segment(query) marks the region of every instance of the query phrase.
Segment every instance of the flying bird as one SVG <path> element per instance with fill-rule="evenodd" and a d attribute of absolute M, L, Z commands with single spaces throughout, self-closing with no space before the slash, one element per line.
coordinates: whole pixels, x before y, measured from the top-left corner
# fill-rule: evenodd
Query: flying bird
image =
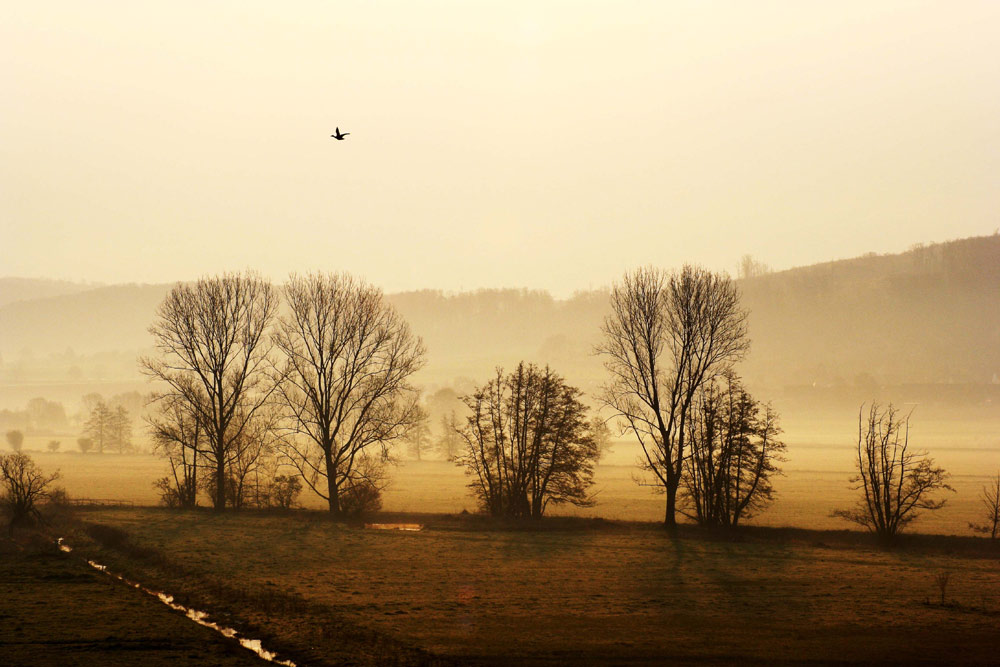
<path fill-rule="evenodd" d="M 343 139 L 351 133 L 341 133 L 338 126 L 335 130 L 335 134 L 331 135 L 330 136 L 338 140 L 345 140 Z"/>

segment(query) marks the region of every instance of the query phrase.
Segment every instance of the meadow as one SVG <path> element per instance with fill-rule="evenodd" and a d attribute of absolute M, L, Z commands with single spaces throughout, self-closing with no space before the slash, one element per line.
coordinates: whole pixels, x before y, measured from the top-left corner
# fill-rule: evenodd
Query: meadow
<path fill-rule="evenodd" d="M 910 662 L 984 663 L 997 659 L 996 627 L 1000 619 L 1000 561 L 985 541 L 968 538 L 914 538 L 893 551 L 881 551 L 858 533 L 748 529 L 735 536 L 684 528 L 674 537 L 649 524 L 556 518 L 532 529 L 475 516 L 437 515 L 389 515 L 378 519 L 418 521 L 426 526 L 421 532 L 374 531 L 359 523 L 334 523 L 319 512 L 216 514 L 206 511 L 178 512 L 159 509 L 99 509 L 79 513 L 90 529 L 78 530 L 69 537 L 84 552 L 172 591 L 200 592 L 235 616 L 248 620 L 309 664 L 332 664 L 345 657 L 334 638 L 366 632 L 459 664 L 660 664 L 665 658 L 680 664 Z M 943 605 L 937 576 L 949 574 Z M 364 653 L 353 650 L 351 660 L 362 665 Z M 106 536 L 92 543 L 86 535 Z"/>
<path fill-rule="evenodd" d="M 829 515 L 833 510 L 850 506 L 858 498 L 849 481 L 853 471 L 857 419 L 849 414 L 838 420 L 799 419 L 785 421 L 786 460 L 780 465 L 784 474 L 775 478 L 776 499 L 770 507 L 748 523 L 761 526 L 781 526 L 828 530 L 848 528 L 852 525 Z M 949 481 L 955 492 L 941 494 L 948 500 L 945 509 L 926 514 L 911 526 L 914 531 L 938 534 L 971 535 L 968 523 L 981 521 L 980 489 L 1000 468 L 1000 419 L 963 420 L 914 420 L 911 437 L 914 448 L 929 451 L 932 457 L 952 474 Z M 44 470 L 61 470 L 62 484 L 72 497 L 124 500 L 139 505 L 157 505 L 160 498 L 152 482 L 168 473 L 164 460 L 149 454 L 83 454 L 70 450 L 54 454 L 43 451 L 47 438 L 28 438 L 24 445 Z M 615 442 L 596 468 L 594 489 L 596 505 L 590 508 L 554 507 L 551 514 L 633 521 L 662 521 L 664 500 L 654 488 L 637 484 L 639 448 L 632 440 Z M 390 469 L 391 482 L 384 495 L 384 511 L 447 513 L 476 510 L 475 501 L 466 486 L 468 480 L 461 469 L 443 460 L 414 461 L 400 451 L 399 464 Z M 306 489 L 299 498 L 303 508 L 322 509 L 325 502 Z"/>

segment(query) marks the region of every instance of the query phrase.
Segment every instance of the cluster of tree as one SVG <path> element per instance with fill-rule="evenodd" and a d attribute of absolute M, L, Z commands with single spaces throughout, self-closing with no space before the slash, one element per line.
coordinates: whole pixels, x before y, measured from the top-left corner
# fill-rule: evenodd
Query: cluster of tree
<path fill-rule="evenodd" d="M 644 455 L 639 463 L 666 495 L 665 526 L 675 527 L 679 508 L 705 525 L 732 525 L 762 508 L 773 496 L 769 480 L 782 449 L 776 415 L 743 390 L 732 366 L 747 353 L 746 312 L 740 307 L 740 293 L 730 277 L 689 266 L 673 274 L 649 267 L 628 273 L 611 291 L 611 312 L 603 324 L 604 339 L 598 348 L 611 379 L 604 385 L 601 400 L 637 439 Z"/>
<path fill-rule="evenodd" d="M 295 276 L 280 291 L 254 273 L 224 275 L 174 287 L 160 306 L 152 331 L 160 356 L 140 360 L 146 372 L 169 388 L 154 397 L 161 410 L 148 420 L 157 443 L 167 455 L 174 471 L 164 484 L 180 503 L 192 503 L 199 487 L 208 490 L 216 510 L 287 496 L 298 482 L 325 499 L 333 513 L 378 507 L 385 482 L 384 466 L 389 459 L 389 445 L 407 434 L 421 419 L 416 392 L 407 380 L 423 363 L 424 347 L 378 289 L 343 274 Z M 296 470 L 295 483 L 278 473 L 282 464 Z M 285 314 L 278 315 L 279 296 L 285 297 Z"/>
<path fill-rule="evenodd" d="M 68 428 L 68 420 L 65 409 L 61 403 L 50 401 L 41 397 L 36 397 L 28 401 L 24 410 L 0 410 L 0 428 L 21 430 L 30 434 L 43 434 L 64 431 Z"/>
<path fill-rule="evenodd" d="M 99 396 L 90 409 L 88 418 L 83 427 L 83 436 L 76 442 L 84 454 L 95 446 L 98 453 L 104 453 L 105 447 L 120 454 L 133 449 L 132 432 L 132 418 L 125 406 L 119 405 L 113 409 Z"/>
<path fill-rule="evenodd" d="M 550 504 L 569 503 L 578 506 L 592 506 L 594 501 L 587 491 L 592 483 L 593 469 L 600 452 L 590 428 L 580 390 L 569 385 L 549 368 L 542 369 L 522 362 L 510 374 L 498 369 L 494 378 L 463 398 L 469 413 L 464 425 L 456 430 L 464 443 L 464 449 L 455 459 L 473 479 L 470 485 L 484 510 L 495 516 L 540 518 Z"/>

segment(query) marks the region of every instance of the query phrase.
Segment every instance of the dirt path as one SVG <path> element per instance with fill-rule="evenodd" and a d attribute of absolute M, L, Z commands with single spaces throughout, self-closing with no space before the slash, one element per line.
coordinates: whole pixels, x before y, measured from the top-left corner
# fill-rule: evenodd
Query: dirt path
<path fill-rule="evenodd" d="M 3 538 L 0 542 L 0 664 L 28 666 L 59 665 L 141 665 L 148 667 L 187 664 L 233 667 L 240 665 L 265 665 L 269 664 L 211 630 L 196 625 L 143 593 L 114 582 L 72 556 L 60 553 L 47 545 L 21 546 Z"/>

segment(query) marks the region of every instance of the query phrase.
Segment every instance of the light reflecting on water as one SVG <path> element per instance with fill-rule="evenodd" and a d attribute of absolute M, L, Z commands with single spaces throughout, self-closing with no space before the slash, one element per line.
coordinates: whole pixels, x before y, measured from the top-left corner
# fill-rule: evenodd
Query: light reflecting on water
<path fill-rule="evenodd" d="M 161 602 L 174 610 L 184 613 L 186 617 L 198 624 L 212 629 L 229 639 L 235 639 L 245 648 L 253 652 L 265 660 L 287 667 L 297 667 L 293 661 L 279 659 L 276 653 L 269 651 L 263 647 L 260 640 L 240 636 L 235 629 L 218 625 L 209 619 L 207 612 L 190 608 L 175 602 L 173 596 L 159 591 L 152 590 L 117 574 L 108 571 L 107 567 L 92 560 L 87 560 L 88 565 L 128 585 L 156 598 Z M 64 539 L 60 538 L 56 541 L 61 552 L 72 553 L 72 548 L 64 543 Z"/>

